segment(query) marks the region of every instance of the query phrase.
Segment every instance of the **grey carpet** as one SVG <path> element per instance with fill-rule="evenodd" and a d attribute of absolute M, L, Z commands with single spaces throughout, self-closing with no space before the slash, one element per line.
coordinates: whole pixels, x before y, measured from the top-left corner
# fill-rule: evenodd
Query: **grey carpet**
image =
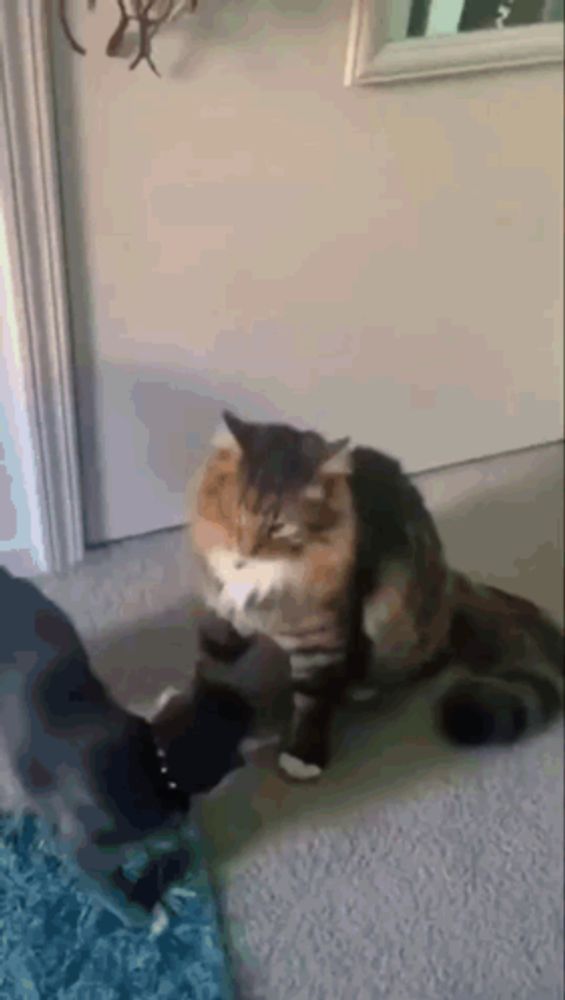
<path fill-rule="evenodd" d="M 310 788 L 285 785 L 274 771 L 274 745 L 260 742 L 250 750 L 250 764 L 203 803 L 201 813 L 224 902 L 240 996 L 245 1000 L 563 1000 L 563 735 L 561 726 L 515 749 L 485 753 L 454 754 L 435 737 L 430 717 L 431 691 L 422 691 L 409 703 L 378 712 L 367 707 L 344 710 L 337 726 L 335 760 L 320 784 Z M 83 566 L 60 577 L 40 580 L 40 584 L 72 614 L 94 655 L 96 666 L 122 700 L 147 707 L 164 686 L 188 684 L 194 657 L 194 605 L 190 596 L 191 558 L 177 530 L 92 550 Z M 554 446 L 426 476 L 422 482 L 455 565 L 528 596 L 560 615 L 562 606 L 562 452 Z M 248 682 L 278 706 L 284 698 L 285 664 L 268 649 L 249 657 Z M 264 719 L 270 729 L 280 714 L 278 707 Z"/>

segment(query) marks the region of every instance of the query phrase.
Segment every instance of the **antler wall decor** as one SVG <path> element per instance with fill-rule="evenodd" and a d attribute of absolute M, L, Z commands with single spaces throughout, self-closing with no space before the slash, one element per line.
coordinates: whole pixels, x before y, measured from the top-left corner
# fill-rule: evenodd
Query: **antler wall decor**
<path fill-rule="evenodd" d="M 137 49 L 135 56 L 129 67 L 133 71 L 141 62 L 145 62 L 155 74 L 160 75 L 153 60 L 152 41 L 162 26 L 183 10 L 195 12 L 199 0 L 168 0 L 114 0 L 117 10 L 117 24 L 107 43 L 106 54 L 111 57 L 117 57 L 123 54 L 126 34 L 132 30 L 136 33 Z M 86 50 L 76 38 L 71 27 L 67 7 L 67 0 L 57 0 L 59 21 L 64 34 L 73 50 L 80 55 L 86 55 Z M 92 11 L 96 8 L 97 0 L 86 0 L 88 10 Z"/>

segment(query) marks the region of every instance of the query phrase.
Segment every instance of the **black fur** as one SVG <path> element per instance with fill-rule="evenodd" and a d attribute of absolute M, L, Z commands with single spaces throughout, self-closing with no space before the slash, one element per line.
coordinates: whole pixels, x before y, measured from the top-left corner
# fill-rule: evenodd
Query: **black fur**
<path fill-rule="evenodd" d="M 251 647 L 252 640 L 239 634 L 236 629 L 216 615 L 208 614 L 199 625 L 199 639 L 201 651 L 210 659 L 227 664 L 233 664 Z"/>
<path fill-rule="evenodd" d="M 1 771 L 0 807 L 33 812 L 49 823 L 75 861 L 83 879 L 119 917 L 129 922 L 144 923 L 171 879 L 178 879 L 190 864 L 190 856 L 183 844 L 181 825 L 189 809 L 192 795 L 212 789 L 239 762 L 236 751 L 251 719 L 251 710 L 233 695 L 213 686 L 203 687 L 152 725 L 118 705 L 91 669 L 87 653 L 70 619 L 33 584 L 16 578 L 0 568 L 0 607 L 2 615 L 0 638 L 0 767 Z M 129 848 L 136 842 L 147 842 L 167 830 L 177 838 L 173 855 L 152 861 L 135 887 L 126 880 L 121 869 Z M 173 789 L 162 773 L 155 743 L 156 734 L 170 746 L 175 779 Z"/>

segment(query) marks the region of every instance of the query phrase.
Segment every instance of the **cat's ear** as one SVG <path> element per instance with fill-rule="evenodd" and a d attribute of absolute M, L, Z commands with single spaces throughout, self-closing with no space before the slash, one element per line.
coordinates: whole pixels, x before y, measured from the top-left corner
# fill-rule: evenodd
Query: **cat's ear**
<path fill-rule="evenodd" d="M 242 420 L 230 411 L 225 410 L 222 414 L 223 421 L 237 443 L 244 448 L 249 439 L 251 428 L 252 426 Z"/>
<path fill-rule="evenodd" d="M 318 471 L 323 475 L 348 475 L 351 471 L 351 462 L 350 439 L 346 437 L 330 443 L 326 445 L 324 457 Z"/>
<path fill-rule="evenodd" d="M 243 442 L 246 437 L 246 431 L 249 432 L 251 425 L 246 424 L 235 415 L 229 411 L 223 411 L 221 424 L 214 433 L 211 443 L 212 448 L 233 450 L 240 451 L 243 447 Z"/>

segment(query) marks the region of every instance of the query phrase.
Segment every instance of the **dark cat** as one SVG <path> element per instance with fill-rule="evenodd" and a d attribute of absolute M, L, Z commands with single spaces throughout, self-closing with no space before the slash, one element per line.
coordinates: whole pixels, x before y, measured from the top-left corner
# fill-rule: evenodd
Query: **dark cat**
<path fill-rule="evenodd" d="M 248 423 L 225 413 L 226 431 L 216 438 L 201 475 L 191 519 L 193 546 L 201 564 L 203 597 L 217 619 L 202 632 L 203 649 L 226 662 L 240 655 L 257 631 L 268 635 L 290 655 L 294 708 L 292 722 L 279 758 L 281 768 L 291 777 L 304 780 L 317 777 L 328 760 L 330 724 L 335 704 L 349 686 L 363 680 L 370 662 L 379 685 L 404 683 L 441 672 L 455 662 L 463 674 L 440 700 L 437 711 L 444 731 L 455 742 L 473 744 L 510 741 L 553 718 L 562 703 L 562 633 L 533 604 L 490 587 L 478 585 L 447 566 L 438 533 L 417 489 L 394 459 L 368 448 L 348 448 L 347 440 L 329 444 L 315 432 L 302 432 L 284 425 Z"/>
<path fill-rule="evenodd" d="M 84 882 L 122 921 L 145 924 L 167 887 L 185 873 L 191 861 L 182 829 L 193 795 L 210 789 L 241 762 L 236 751 L 251 722 L 251 707 L 232 690 L 200 680 L 192 697 L 176 697 L 163 706 L 151 724 L 119 706 L 93 673 L 84 646 L 69 619 L 30 582 L 16 579 L 0 568 L 0 606 L 3 620 L 0 635 L 0 810 L 13 813 L 31 812 L 47 822 L 74 860 Z M 133 844 L 146 846 L 151 859 L 135 885 L 126 878 L 121 868 Z"/>

